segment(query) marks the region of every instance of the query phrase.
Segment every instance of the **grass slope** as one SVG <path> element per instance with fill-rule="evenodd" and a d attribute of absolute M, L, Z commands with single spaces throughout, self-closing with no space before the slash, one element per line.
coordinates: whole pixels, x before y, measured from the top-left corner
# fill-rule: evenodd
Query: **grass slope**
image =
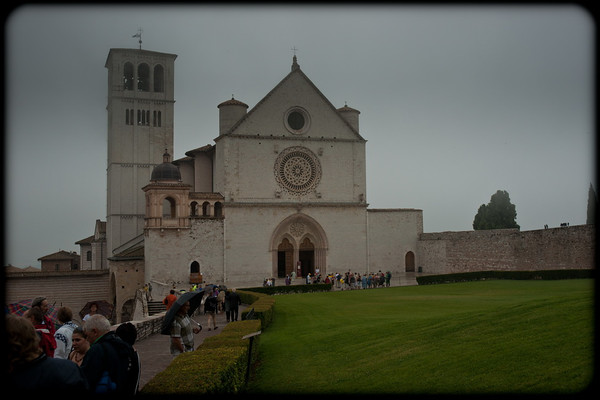
<path fill-rule="evenodd" d="M 419 393 L 436 394 L 545 393 L 570 393 L 582 391 L 590 382 L 593 372 L 593 279 L 552 281 L 510 281 L 504 280 L 319 293 L 284 295 L 277 297 L 274 322 L 262 335 L 260 341 L 260 363 L 248 389 L 248 393 L 329 394 L 349 393 L 354 394 Z"/>

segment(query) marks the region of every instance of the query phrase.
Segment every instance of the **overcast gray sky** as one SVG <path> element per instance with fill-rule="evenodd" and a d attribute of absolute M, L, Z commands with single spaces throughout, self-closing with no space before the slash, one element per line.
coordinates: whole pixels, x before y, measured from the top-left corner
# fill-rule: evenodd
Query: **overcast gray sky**
<path fill-rule="evenodd" d="M 5 264 L 39 267 L 38 258 L 60 250 L 80 251 L 75 242 L 93 234 L 95 219 L 106 220 L 107 71 L 104 66 L 110 48 L 138 48 L 136 32 L 142 27 L 142 49 L 175 54 L 175 160 L 188 150 L 213 143 L 218 134 L 218 104 L 234 96 L 252 107 L 290 72 L 294 46 L 301 69 L 336 107 L 349 106 L 360 110 L 360 133 L 367 141 L 367 199 L 370 208 L 422 208 L 425 232 L 470 230 L 479 206 L 488 203 L 496 190 L 508 190 L 522 231 L 558 226 L 562 223 L 585 224 L 589 183 L 595 187 L 594 63 L 594 21 L 587 11 L 574 5 L 504 6 L 226 6 L 107 6 L 26 6 L 15 10 L 5 21 L 6 95 L 5 155 L 6 173 Z"/>

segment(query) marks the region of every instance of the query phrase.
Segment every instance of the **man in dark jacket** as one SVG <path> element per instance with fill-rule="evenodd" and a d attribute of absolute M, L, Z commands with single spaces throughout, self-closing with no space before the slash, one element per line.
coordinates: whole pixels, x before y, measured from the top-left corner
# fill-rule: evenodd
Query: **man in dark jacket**
<path fill-rule="evenodd" d="M 91 345 L 82 363 L 81 368 L 88 382 L 90 390 L 95 393 L 109 393 L 131 395 L 136 394 L 137 380 L 139 373 L 139 365 L 136 361 L 134 350 L 131 346 L 110 330 L 110 323 L 103 315 L 97 314 L 90 317 L 84 324 L 84 330 Z"/>
<path fill-rule="evenodd" d="M 232 321 L 237 321 L 238 319 L 239 305 L 241 305 L 241 299 L 235 288 L 230 291 L 232 292 L 227 292 L 226 298 L 227 322 Z"/>

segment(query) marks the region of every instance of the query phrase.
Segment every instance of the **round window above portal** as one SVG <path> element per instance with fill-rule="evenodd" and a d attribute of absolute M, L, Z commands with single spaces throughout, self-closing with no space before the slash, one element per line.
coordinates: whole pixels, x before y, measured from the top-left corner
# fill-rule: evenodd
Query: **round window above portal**
<path fill-rule="evenodd" d="M 293 107 L 286 112 L 284 116 L 284 125 L 288 131 L 294 134 L 304 134 L 309 130 L 310 126 L 310 117 L 307 111 L 302 108 L 298 107 Z"/>

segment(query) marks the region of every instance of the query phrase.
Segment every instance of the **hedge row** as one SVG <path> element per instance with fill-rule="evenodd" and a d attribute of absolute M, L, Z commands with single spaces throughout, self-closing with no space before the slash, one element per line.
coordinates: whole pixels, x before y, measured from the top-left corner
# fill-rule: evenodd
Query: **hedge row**
<path fill-rule="evenodd" d="M 246 288 L 243 290 L 272 295 L 296 293 L 321 292 L 326 291 L 330 291 L 332 287 L 332 283 L 312 284 L 295 285 L 273 286 Z"/>
<path fill-rule="evenodd" d="M 594 278 L 594 270 L 590 269 L 566 269 L 564 270 L 547 270 L 525 271 L 499 271 L 495 270 L 471 272 L 449 274 L 437 275 L 431 275 L 419 276 L 416 278 L 419 285 L 447 283 L 464 282 L 491 279 L 528 280 L 536 280 L 581 279 Z"/>
<path fill-rule="evenodd" d="M 245 387 L 245 377 L 247 372 L 250 356 L 250 365 L 254 364 L 257 360 L 259 335 L 253 337 L 252 354 L 249 354 L 250 340 L 242 337 L 266 328 L 273 319 L 273 311 L 274 299 L 264 294 L 248 292 L 240 290 L 236 291 L 244 304 L 251 304 L 242 313 L 242 320 L 228 323 L 219 334 L 206 338 L 200 346 L 194 351 L 178 355 L 165 370 L 154 376 L 140 391 L 140 395 L 189 394 L 231 393 L 240 393 Z M 257 319 L 245 319 L 251 310 Z"/>

